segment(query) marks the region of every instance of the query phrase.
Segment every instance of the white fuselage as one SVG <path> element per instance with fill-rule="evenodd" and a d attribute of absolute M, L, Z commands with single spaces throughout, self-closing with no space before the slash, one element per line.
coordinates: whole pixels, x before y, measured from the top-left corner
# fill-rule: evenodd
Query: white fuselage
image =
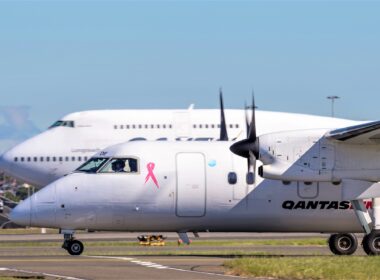
<path fill-rule="evenodd" d="M 98 155 L 109 158 L 132 157 L 138 159 L 138 173 L 99 174 L 73 173 L 50 184 L 19 205 L 13 212 L 11 217 L 15 222 L 23 225 L 58 228 L 69 230 L 83 229 L 133 231 L 175 231 L 179 232 L 200 231 L 309 232 L 358 232 L 362 230 L 348 201 L 342 201 L 341 186 L 328 183 L 283 182 L 256 177 L 256 185 L 248 185 L 246 181 L 247 163 L 245 159 L 234 155 L 229 151 L 230 142 L 198 142 L 194 143 L 172 142 L 130 142 L 108 148 Z M 237 181 L 233 182 L 231 174 L 235 174 Z M 157 179 L 158 187 L 153 180 L 152 175 Z"/>
<path fill-rule="evenodd" d="M 71 172 L 94 154 L 108 146 L 127 141 L 131 141 L 142 138 L 147 140 L 158 141 L 168 140 L 173 141 L 198 141 L 210 139 L 218 140 L 220 131 L 220 111 L 216 109 L 190 110 L 110 110 L 88 111 L 70 114 L 64 117 L 57 125 L 34 137 L 18 145 L 1 156 L 0 161 L 0 169 L 13 176 L 26 182 L 39 186 L 44 186 Z M 259 111 L 257 115 L 259 135 L 279 131 L 318 128 L 337 128 L 358 123 L 353 121 L 331 118 L 297 114 Z M 227 128 L 230 139 L 243 139 L 246 135 L 245 112 L 241 110 L 225 110 L 227 123 Z"/>

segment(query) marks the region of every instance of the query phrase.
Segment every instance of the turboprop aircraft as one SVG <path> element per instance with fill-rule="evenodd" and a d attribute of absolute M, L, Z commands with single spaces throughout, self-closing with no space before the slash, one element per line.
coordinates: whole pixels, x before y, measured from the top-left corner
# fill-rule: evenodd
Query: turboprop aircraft
<path fill-rule="evenodd" d="M 20 225 L 42 227 L 59 228 L 64 237 L 63 247 L 72 255 L 80 255 L 84 248 L 83 243 L 74 238 L 75 231 L 80 229 L 154 232 L 167 231 L 178 232 L 181 239 L 188 243 L 187 232 L 317 232 L 332 233 L 328 244 L 334 254 L 353 254 L 359 245 L 354 233 L 367 232 L 362 244 L 366 254 L 380 255 L 379 206 L 377 198 L 380 194 L 379 188 L 380 170 L 378 142 L 380 133 L 380 122 L 373 122 L 346 127 L 274 132 L 257 136 L 254 105 L 247 139 L 233 144 L 229 141 L 205 142 L 129 142 L 109 147 L 98 153 L 74 172 L 50 184 L 17 206 L 10 215 L 11 220 Z M 222 110 L 221 140 L 227 140 L 226 127 Z M 373 199 L 373 212 L 368 212 L 363 199 Z"/>
<path fill-rule="evenodd" d="M 16 146 L 5 153 L 0 158 L 0 169 L 13 177 L 36 186 L 44 186 L 71 172 L 96 153 L 109 146 L 127 141 L 144 140 L 162 141 L 166 140 L 199 141 L 218 139 L 220 127 L 220 111 L 216 109 L 195 109 L 191 106 L 186 110 L 101 110 L 72 113 L 55 122 L 49 129 Z M 259 132 L 263 134 L 285 130 L 294 130 L 321 127 L 339 127 L 356 124 L 357 122 L 339 119 L 299 114 L 259 111 L 257 117 L 260 123 Z M 244 139 L 246 132 L 244 110 L 224 110 L 229 122 L 228 128 L 231 139 Z"/>

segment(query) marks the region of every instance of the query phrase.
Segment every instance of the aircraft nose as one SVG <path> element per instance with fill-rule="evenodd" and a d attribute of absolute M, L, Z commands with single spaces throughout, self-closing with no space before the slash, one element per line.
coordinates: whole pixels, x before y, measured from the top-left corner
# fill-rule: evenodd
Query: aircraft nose
<path fill-rule="evenodd" d="M 9 216 L 10 220 L 15 223 L 21 226 L 31 226 L 31 199 L 29 198 L 19 203 L 11 212 Z"/>
<path fill-rule="evenodd" d="M 12 150 L 6 152 L 0 156 L 0 170 L 6 173 L 11 173 L 11 169 L 13 161 L 12 152 Z"/>

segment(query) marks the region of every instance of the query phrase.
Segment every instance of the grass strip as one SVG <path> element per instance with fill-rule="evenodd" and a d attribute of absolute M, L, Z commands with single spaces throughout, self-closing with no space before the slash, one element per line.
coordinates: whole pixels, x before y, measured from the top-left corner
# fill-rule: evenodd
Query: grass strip
<path fill-rule="evenodd" d="M 359 280 L 380 279 L 380 257 L 356 256 L 332 256 L 316 257 L 312 256 L 310 257 L 265 257 L 241 258 L 228 261 L 224 263 L 230 274 L 242 276 L 257 277 L 267 277 L 279 279 L 293 279 L 297 280 L 312 279 L 338 280 L 353 279 Z"/>
<path fill-rule="evenodd" d="M 322 238 L 312 238 L 310 239 L 285 239 L 281 240 L 277 239 L 269 240 L 204 240 L 194 240 L 191 244 L 191 246 L 207 246 L 230 247 L 238 247 L 242 246 L 246 247 L 253 246 L 326 246 L 326 239 Z M 48 247 L 60 245 L 63 242 L 57 241 L 25 241 L 1 242 L 0 240 L 0 248 L 23 247 L 32 247 L 36 246 L 41 247 Z M 128 247 L 135 246 L 139 246 L 138 242 L 130 241 L 87 241 L 83 240 L 86 246 L 111 247 L 117 247 L 124 246 Z M 166 242 L 166 246 L 177 246 L 177 242 L 173 241 Z"/>

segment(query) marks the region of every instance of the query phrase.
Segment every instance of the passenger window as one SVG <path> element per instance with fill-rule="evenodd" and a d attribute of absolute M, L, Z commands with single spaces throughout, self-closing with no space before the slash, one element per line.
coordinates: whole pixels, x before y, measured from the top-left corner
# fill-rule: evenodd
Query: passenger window
<path fill-rule="evenodd" d="M 77 160 L 76 159 L 74 156 L 70 159 L 73 161 Z"/>
<path fill-rule="evenodd" d="M 101 169 L 100 173 L 134 173 L 138 172 L 138 160 L 133 158 L 115 158 L 110 161 L 109 161 L 107 165 Z"/>
<path fill-rule="evenodd" d="M 252 172 L 248 172 L 246 176 L 246 182 L 249 186 L 250 185 L 254 184 L 254 173 Z"/>
<path fill-rule="evenodd" d="M 55 162 L 56 161 L 56 157 L 52 157 L 52 161 Z"/>
<path fill-rule="evenodd" d="M 21 162 L 24 162 L 24 157 L 21 157 Z"/>
<path fill-rule="evenodd" d="M 146 130 L 147 128 L 148 130 L 148 125 L 147 124 L 144 126 Z"/>
<path fill-rule="evenodd" d="M 50 161 L 50 157 L 46 157 L 46 161 L 49 162 Z"/>
<path fill-rule="evenodd" d="M 36 158 L 38 157 L 34 157 L 33 160 L 35 162 L 37 162 L 38 159 Z"/>
<path fill-rule="evenodd" d="M 16 158 L 15 156 L 14 161 L 17 162 L 18 160 L 17 156 Z"/>
<path fill-rule="evenodd" d="M 126 128 L 129 129 L 130 129 L 130 125 L 126 125 Z"/>
<path fill-rule="evenodd" d="M 124 125 L 120 125 L 120 129 L 124 129 Z"/>
<path fill-rule="evenodd" d="M 165 128 L 166 130 L 166 125 L 165 124 L 162 126 L 164 130 Z"/>
<path fill-rule="evenodd" d="M 43 162 L 44 161 L 44 157 L 40 157 L 40 162 Z"/>
<path fill-rule="evenodd" d="M 172 127 L 171 123 L 169 126 L 170 130 Z"/>
<path fill-rule="evenodd" d="M 82 159 L 79 155 L 78 157 L 78 161 L 82 161 Z"/>
<path fill-rule="evenodd" d="M 27 161 L 30 162 L 31 160 L 31 158 L 29 157 L 27 157 Z"/>
<path fill-rule="evenodd" d="M 117 125 L 114 125 L 114 129 L 117 129 L 118 128 Z"/>
<path fill-rule="evenodd" d="M 67 162 L 69 161 L 69 157 L 66 156 L 65 159 L 66 163 Z"/>
<path fill-rule="evenodd" d="M 232 172 L 228 173 L 228 180 L 229 184 L 233 185 L 237 183 L 237 174 L 235 172 Z"/>
<path fill-rule="evenodd" d="M 194 129 L 197 127 L 195 123 L 193 126 Z"/>

